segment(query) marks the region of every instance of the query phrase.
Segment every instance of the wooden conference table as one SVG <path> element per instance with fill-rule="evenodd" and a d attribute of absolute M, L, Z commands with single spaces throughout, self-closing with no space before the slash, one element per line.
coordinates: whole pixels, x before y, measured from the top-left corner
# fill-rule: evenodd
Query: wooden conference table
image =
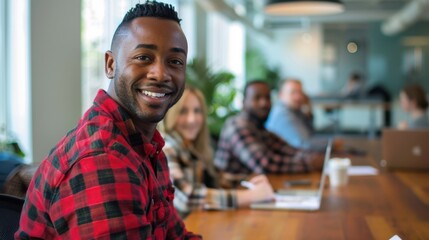
<path fill-rule="evenodd" d="M 389 170 L 380 169 L 378 175 L 356 176 L 350 176 L 348 185 L 334 188 L 329 186 L 329 181 L 327 181 L 324 191 L 320 210 L 313 212 L 278 210 L 261 210 L 243 209 L 227 211 L 195 211 L 184 220 L 188 230 L 202 235 L 204 239 L 226 240 L 265 239 L 381 239 L 389 239 L 396 234 L 402 239 L 429 239 L 429 172 Z M 364 147 L 369 153 L 363 157 L 351 157 L 353 165 L 371 165 L 378 168 L 377 162 L 380 158 L 380 140 L 352 140 L 355 146 Z M 289 179 L 310 178 L 318 180 L 317 174 L 302 174 L 287 176 L 269 176 L 271 182 L 275 188 L 280 186 L 283 181 Z"/>

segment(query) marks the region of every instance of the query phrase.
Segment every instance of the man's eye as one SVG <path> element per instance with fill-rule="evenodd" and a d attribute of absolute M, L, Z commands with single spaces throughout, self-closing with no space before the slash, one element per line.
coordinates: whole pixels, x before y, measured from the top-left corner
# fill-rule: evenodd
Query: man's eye
<path fill-rule="evenodd" d="M 137 56 L 136 59 L 143 61 L 150 61 L 150 58 L 147 56 Z"/>
<path fill-rule="evenodd" d="M 179 60 L 171 60 L 170 62 L 175 65 L 183 65 L 183 62 Z"/>

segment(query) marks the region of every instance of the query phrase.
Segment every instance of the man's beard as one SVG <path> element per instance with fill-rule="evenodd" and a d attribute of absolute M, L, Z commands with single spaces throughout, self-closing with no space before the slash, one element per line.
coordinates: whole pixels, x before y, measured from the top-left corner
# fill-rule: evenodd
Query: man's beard
<path fill-rule="evenodd" d="M 151 114 L 146 113 L 140 109 L 137 99 L 134 97 L 136 96 L 132 91 L 128 89 L 125 83 L 125 81 L 117 78 L 115 78 L 115 92 L 124 108 L 125 108 L 130 115 L 139 120 L 143 122 L 152 123 L 157 123 L 161 121 L 164 117 L 166 113 L 166 111 L 162 114 Z M 168 108 L 171 107 L 170 105 Z"/>
<path fill-rule="evenodd" d="M 260 116 L 256 113 L 253 111 L 249 111 L 249 115 L 250 115 L 252 119 L 254 119 L 260 124 L 264 124 L 268 118 L 268 114 L 267 114 L 264 116 Z"/>

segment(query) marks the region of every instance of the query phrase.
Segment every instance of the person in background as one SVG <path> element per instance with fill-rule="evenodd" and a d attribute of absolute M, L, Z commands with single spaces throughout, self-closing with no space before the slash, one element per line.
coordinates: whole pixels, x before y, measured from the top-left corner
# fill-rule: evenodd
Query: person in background
<path fill-rule="evenodd" d="M 271 108 L 270 89 L 267 83 L 263 81 L 258 80 L 247 83 L 244 90 L 243 108 L 240 113 L 227 119 L 222 129 L 215 156 L 215 166 L 222 171 L 223 177 L 231 181 L 236 185 L 238 180 L 243 178 L 250 174 L 289 173 L 306 172 L 316 169 L 320 169 L 323 163 L 323 154 L 320 152 L 313 152 L 301 150 L 293 147 L 273 133 L 265 129 L 264 125 Z"/>
<path fill-rule="evenodd" d="M 310 139 L 314 132 L 313 125 L 313 117 L 310 104 L 309 99 L 304 93 L 302 85 L 300 81 L 296 79 L 286 79 L 280 84 L 278 97 L 279 101 L 275 104 L 271 110 L 265 125 L 268 130 L 276 134 L 293 146 L 299 148 L 309 148 L 310 144 Z"/>
<path fill-rule="evenodd" d="M 313 118 L 310 100 L 308 96 L 304 93 L 302 83 L 296 79 L 286 79 L 281 82 L 279 86 L 279 100 L 271 110 L 265 125 L 267 129 L 280 137 L 289 144 L 295 148 L 310 149 L 318 151 L 323 151 L 328 143 L 328 139 L 315 136 L 313 124 Z M 333 144 L 334 150 L 341 148 L 342 140 L 336 139 Z"/>
<path fill-rule="evenodd" d="M 25 197 L 27 190 L 33 177 L 39 166 L 38 164 L 22 164 L 15 168 L 9 174 L 4 184 L 3 189 L 3 193 L 21 198 Z"/>
<path fill-rule="evenodd" d="M 0 149 L 0 193 L 1 193 L 5 192 L 5 188 L 7 185 L 7 183 L 11 177 L 15 173 L 23 166 L 25 165 L 24 161 L 22 158 L 15 154 L 11 152 L 7 151 L 1 151 Z"/>
<path fill-rule="evenodd" d="M 342 96 L 346 98 L 358 98 L 363 96 L 364 92 L 364 82 L 361 75 L 357 73 L 351 73 L 351 74 L 348 80 L 341 93 Z"/>
<path fill-rule="evenodd" d="M 163 119 L 168 109 L 180 99 L 185 86 L 185 76 L 188 47 L 186 38 L 181 28 L 177 13 L 171 5 L 153 1 L 147 1 L 129 10 L 116 30 L 112 40 L 111 49 L 105 53 L 105 74 L 111 80 L 107 91 L 99 90 L 93 104 L 71 131 L 53 148 L 37 170 L 30 184 L 22 211 L 19 229 L 15 234 L 15 239 L 200 239 L 201 237 L 188 232 L 173 205 L 174 189 L 171 182 L 166 158 L 162 150 L 165 143 L 155 126 Z"/>
<path fill-rule="evenodd" d="M 416 84 L 412 84 L 404 87 L 400 92 L 399 98 L 400 100 L 400 105 L 403 111 L 407 112 L 409 115 L 409 121 L 403 121 L 398 124 L 398 129 L 410 129 L 425 128 L 429 128 L 428 110 L 428 101 L 427 96 L 425 92 L 421 86 Z"/>
<path fill-rule="evenodd" d="M 269 200 L 274 197 L 272 188 L 266 177 L 262 175 L 255 176 L 249 180 L 254 186 L 252 189 L 242 190 L 224 189 L 220 189 L 216 170 L 213 164 L 213 151 L 210 142 L 210 138 L 207 123 L 207 110 L 205 101 L 202 92 L 195 88 L 190 87 L 186 88 L 182 97 L 177 104 L 168 111 L 163 122 L 163 131 L 166 144 L 164 149 L 168 162 L 171 177 L 176 188 L 174 205 L 184 218 L 193 209 L 234 209 L 240 207 L 247 207 L 253 202 Z"/>

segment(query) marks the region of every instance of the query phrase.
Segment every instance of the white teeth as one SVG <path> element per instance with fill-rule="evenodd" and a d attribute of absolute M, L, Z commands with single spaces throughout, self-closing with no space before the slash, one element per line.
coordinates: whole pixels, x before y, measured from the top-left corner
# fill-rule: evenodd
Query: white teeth
<path fill-rule="evenodd" d="M 143 94 L 151 97 L 160 98 L 165 96 L 167 94 L 163 93 L 156 93 L 144 90 L 142 92 Z"/>

